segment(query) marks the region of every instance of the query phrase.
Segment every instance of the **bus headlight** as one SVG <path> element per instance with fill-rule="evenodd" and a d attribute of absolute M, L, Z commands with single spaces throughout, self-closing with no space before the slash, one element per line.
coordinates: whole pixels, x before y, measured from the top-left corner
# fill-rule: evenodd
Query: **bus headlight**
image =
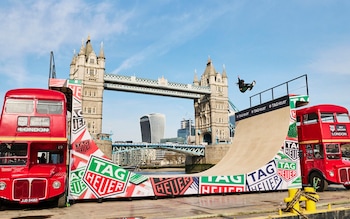
<path fill-rule="evenodd" d="M 60 188 L 61 186 L 61 185 L 60 181 L 54 181 L 52 185 L 53 188 L 56 189 Z"/>
<path fill-rule="evenodd" d="M 334 172 L 333 171 L 329 171 L 329 175 L 332 177 L 334 177 Z"/>
<path fill-rule="evenodd" d="M 6 183 L 2 181 L 0 183 L 0 188 L 1 192 L 3 189 L 4 191 L 6 187 Z"/>

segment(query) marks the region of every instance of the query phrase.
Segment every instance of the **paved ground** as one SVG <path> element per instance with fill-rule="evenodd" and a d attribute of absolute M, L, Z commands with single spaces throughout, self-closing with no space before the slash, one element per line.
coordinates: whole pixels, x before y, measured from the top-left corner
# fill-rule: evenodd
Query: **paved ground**
<path fill-rule="evenodd" d="M 38 208 L 16 209 L 16 208 L 0 211 L 0 218 L 13 219 L 54 219 L 58 218 L 89 219 L 124 219 L 128 218 L 149 219 L 163 219 L 170 218 L 174 219 L 195 218 L 251 218 L 261 216 L 278 215 L 278 209 L 287 206 L 283 201 L 288 195 L 287 191 L 282 192 L 264 193 L 242 194 L 226 195 L 181 197 L 155 200 L 150 199 L 126 201 L 127 200 L 107 201 L 102 203 L 92 202 L 78 203 L 66 208 L 56 208 L 47 206 Z M 320 200 L 317 204 L 317 210 L 328 209 L 328 203 L 333 208 L 345 207 L 350 208 L 350 192 L 340 187 L 335 187 L 330 191 L 319 193 Z"/>

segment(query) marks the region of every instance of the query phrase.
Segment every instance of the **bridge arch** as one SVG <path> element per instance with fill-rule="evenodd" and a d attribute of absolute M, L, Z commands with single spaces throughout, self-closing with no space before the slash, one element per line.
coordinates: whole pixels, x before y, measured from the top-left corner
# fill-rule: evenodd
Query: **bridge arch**
<path fill-rule="evenodd" d="M 203 136 L 203 142 L 205 142 L 209 144 L 213 143 L 212 142 L 212 137 L 210 133 L 205 133 Z"/>

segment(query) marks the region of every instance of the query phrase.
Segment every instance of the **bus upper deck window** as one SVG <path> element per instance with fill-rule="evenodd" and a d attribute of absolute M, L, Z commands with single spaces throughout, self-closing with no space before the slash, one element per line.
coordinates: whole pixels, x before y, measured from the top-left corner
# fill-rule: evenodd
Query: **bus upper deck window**
<path fill-rule="evenodd" d="M 337 122 L 348 122 L 346 123 L 350 122 L 349 119 L 349 115 L 346 113 L 337 113 L 336 116 Z"/>
<path fill-rule="evenodd" d="M 37 107 L 37 112 L 41 114 L 62 114 L 63 110 L 63 102 L 61 101 L 52 101 L 42 100 L 38 100 Z"/>
<path fill-rule="evenodd" d="M 318 118 L 317 113 L 311 113 L 303 115 L 303 124 L 314 124 L 318 122 Z"/>
<path fill-rule="evenodd" d="M 334 123 L 334 118 L 333 113 L 321 113 L 321 121 L 324 123 Z"/>
<path fill-rule="evenodd" d="M 34 106 L 34 102 L 33 100 L 23 99 L 7 99 L 5 105 L 5 112 L 8 113 L 23 113 L 28 114 L 33 112 Z"/>

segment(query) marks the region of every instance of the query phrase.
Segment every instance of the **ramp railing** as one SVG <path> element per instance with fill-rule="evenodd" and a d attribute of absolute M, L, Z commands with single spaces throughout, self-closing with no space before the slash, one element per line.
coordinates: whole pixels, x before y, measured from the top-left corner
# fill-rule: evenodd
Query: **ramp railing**
<path fill-rule="evenodd" d="M 252 107 L 261 104 L 265 102 L 270 101 L 283 96 L 295 94 L 296 95 L 304 94 L 308 95 L 308 82 L 307 75 L 305 74 L 303 75 L 288 81 L 280 84 L 268 89 L 254 95 L 250 97 L 250 107 Z"/>

